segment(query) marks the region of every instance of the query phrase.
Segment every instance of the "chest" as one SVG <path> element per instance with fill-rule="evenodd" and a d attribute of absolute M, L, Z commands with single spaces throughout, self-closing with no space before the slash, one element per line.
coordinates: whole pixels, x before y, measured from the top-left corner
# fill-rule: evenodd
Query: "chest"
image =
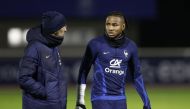
<path fill-rule="evenodd" d="M 109 63 L 111 67 L 112 66 L 118 66 L 127 65 L 127 64 L 129 61 L 132 55 L 132 51 L 131 48 L 130 48 L 127 46 L 118 47 L 118 48 L 111 47 L 105 44 L 106 45 L 104 45 L 100 47 L 99 48 L 98 54 L 97 57 L 102 64 L 106 64 Z"/>
<path fill-rule="evenodd" d="M 54 70 L 59 68 L 60 66 L 61 68 L 62 63 L 60 54 L 57 48 L 49 49 L 51 48 L 47 48 L 43 50 L 40 51 L 42 51 L 40 54 L 41 63 L 40 61 L 42 68 L 43 68 L 50 71 L 54 71 Z"/>

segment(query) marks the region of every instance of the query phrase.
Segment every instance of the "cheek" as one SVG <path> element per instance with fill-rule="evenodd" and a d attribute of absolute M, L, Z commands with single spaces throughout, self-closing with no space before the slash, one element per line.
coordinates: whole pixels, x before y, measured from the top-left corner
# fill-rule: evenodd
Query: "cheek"
<path fill-rule="evenodd" d="M 117 28 L 116 29 L 118 33 L 119 33 L 123 31 L 124 30 L 120 27 L 119 27 Z"/>
<path fill-rule="evenodd" d="M 66 31 L 62 30 L 58 32 L 60 33 L 58 34 L 62 34 Z"/>
<path fill-rule="evenodd" d="M 121 25 L 120 30 L 121 31 L 125 30 L 124 29 Z"/>
<path fill-rule="evenodd" d="M 108 26 L 105 26 L 105 30 L 108 30 L 109 29 Z"/>
<path fill-rule="evenodd" d="M 59 36 L 63 36 L 64 35 L 64 31 L 60 31 L 56 34 Z"/>
<path fill-rule="evenodd" d="M 108 27 L 107 29 L 106 27 L 105 30 L 108 34 L 109 30 Z"/>

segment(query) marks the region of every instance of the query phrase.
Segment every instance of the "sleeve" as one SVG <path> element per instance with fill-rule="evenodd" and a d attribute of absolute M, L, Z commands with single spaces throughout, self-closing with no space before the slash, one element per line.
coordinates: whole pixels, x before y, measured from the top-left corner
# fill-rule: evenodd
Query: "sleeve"
<path fill-rule="evenodd" d="M 89 43 L 86 48 L 85 53 L 83 57 L 79 71 L 78 82 L 78 84 L 86 84 L 87 77 L 90 70 L 92 63 L 93 65 L 94 57 L 93 52 L 91 47 L 90 44 L 92 43 Z"/>
<path fill-rule="evenodd" d="M 38 97 L 45 97 L 46 93 L 45 95 L 45 89 L 43 85 L 39 82 L 34 79 L 35 76 L 36 78 L 38 71 L 37 73 L 38 62 L 39 60 L 37 51 L 35 47 L 33 46 L 30 46 L 26 47 L 24 55 L 20 62 L 19 69 L 19 73 L 18 82 L 21 88 L 26 92 Z"/>
<path fill-rule="evenodd" d="M 132 51 L 132 56 L 130 60 L 130 67 L 132 74 L 132 78 L 133 84 L 135 87 L 142 100 L 144 104 L 144 107 L 147 107 L 147 109 L 151 109 L 150 102 L 148 97 L 147 92 L 145 88 L 145 85 L 144 84 L 142 75 L 140 71 L 140 64 L 137 51 L 137 47 L 134 43 L 134 46 L 132 46 L 133 52 Z"/>
<path fill-rule="evenodd" d="M 93 52 L 90 44 L 91 44 L 93 43 L 89 43 L 86 48 L 86 50 L 82 60 L 81 65 L 79 70 L 78 83 L 77 98 L 77 103 L 76 101 L 77 105 L 76 106 L 83 104 L 84 106 L 85 102 L 84 98 L 85 94 L 86 84 L 88 74 L 92 64 L 93 64 L 94 60 L 94 55 L 93 55 L 94 53 Z M 94 48 L 93 50 L 95 50 Z"/>

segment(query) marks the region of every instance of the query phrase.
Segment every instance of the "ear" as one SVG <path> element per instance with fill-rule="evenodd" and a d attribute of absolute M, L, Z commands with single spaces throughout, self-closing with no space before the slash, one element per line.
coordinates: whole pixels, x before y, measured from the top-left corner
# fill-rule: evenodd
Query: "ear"
<path fill-rule="evenodd" d="M 124 23 L 122 26 L 122 30 L 125 30 L 126 25 Z"/>

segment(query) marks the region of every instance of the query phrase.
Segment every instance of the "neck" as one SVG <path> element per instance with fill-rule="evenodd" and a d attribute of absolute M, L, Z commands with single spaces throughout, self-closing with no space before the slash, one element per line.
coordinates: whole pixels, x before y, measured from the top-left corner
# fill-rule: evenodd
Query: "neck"
<path fill-rule="evenodd" d="M 108 41 L 108 45 L 109 43 L 112 47 L 116 47 L 116 48 L 121 46 L 125 41 L 125 35 L 122 33 L 117 36 L 112 38 L 108 36 L 108 34 L 105 35 L 106 39 Z"/>
<path fill-rule="evenodd" d="M 55 47 L 56 46 L 60 45 L 62 43 L 63 39 L 63 38 L 58 37 L 50 35 L 46 35 L 45 37 L 47 40 L 49 44 L 49 46 Z"/>

